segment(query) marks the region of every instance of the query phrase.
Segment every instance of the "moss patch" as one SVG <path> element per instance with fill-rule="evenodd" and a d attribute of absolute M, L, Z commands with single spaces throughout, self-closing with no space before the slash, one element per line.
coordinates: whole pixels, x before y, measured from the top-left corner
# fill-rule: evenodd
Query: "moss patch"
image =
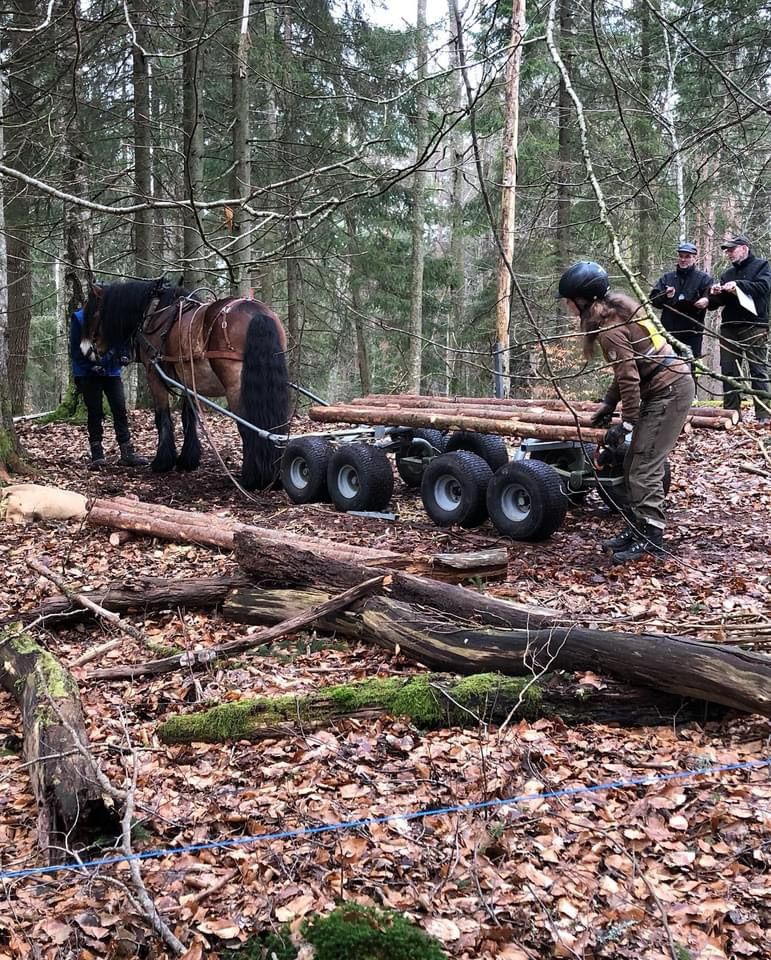
<path fill-rule="evenodd" d="M 331 914 L 323 916 L 317 915 L 302 923 L 300 933 L 301 941 L 313 947 L 314 960 L 447 960 L 447 955 L 436 940 L 402 915 L 392 911 L 383 911 L 350 902 L 339 905 Z M 274 960 L 294 960 L 298 955 L 298 949 L 290 938 L 288 928 L 283 927 L 276 933 L 272 932 L 253 937 L 239 949 L 225 952 L 224 960 Z"/>
<path fill-rule="evenodd" d="M 283 725 L 300 721 L 307 723 L 324 723 L 371 707 L 392 715 L 406 717 L 420 729 L 434 729 L 456 725 L 469 725 L 477 716 L 484 721 L 503 718 L 522 699 L 518 715 L 530 718 L 538 716 L 541 699 L 540 687 L 529 685 L 527 679 L 505 677 L 498 674 L 478 674 L 459 681 L 428 675 L 411 678 L 379 678 L 327 687 L 315 694 L 299 698 L 291 696 L 243 700 L 218 706 L 203 712 L 171 718 L 159 726 L 158 733 L 163 742 L 220 742 L 230 739 L 250 739 L 267 727 Z"/>

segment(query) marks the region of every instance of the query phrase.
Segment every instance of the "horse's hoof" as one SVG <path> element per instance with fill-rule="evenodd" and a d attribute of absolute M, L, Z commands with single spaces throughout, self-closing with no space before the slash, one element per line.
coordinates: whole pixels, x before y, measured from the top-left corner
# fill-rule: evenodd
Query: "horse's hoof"
<path fill-rule="evenodd" d="M 153 460 L 150 466 L 151 471 L 155 473 L 165 473 L 170 471 L 175 467 L 175 462 L 161 461 Z"/>

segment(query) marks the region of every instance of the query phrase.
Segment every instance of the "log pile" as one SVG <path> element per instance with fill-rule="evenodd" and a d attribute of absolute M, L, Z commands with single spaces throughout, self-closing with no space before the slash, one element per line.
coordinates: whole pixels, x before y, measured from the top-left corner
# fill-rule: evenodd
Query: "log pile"
<path fill-rule="evenodd" d="M 421 427 L 430 427 L 442 430 L 471 430 L 507 436 L 528 437 L 546 440 L 579 440 L 598 443 L 602 441 L 605 430 L 591 427 L 590 421 L 599 404 L 590 401 L 549 399 L 544 400 L 433 396 L 372 394 L 355 400 L 348 406 L 311 407 L 309 417 L 316 422 L 340 422 Z M 730 429 L 740 420 L 737 412 L 710 407 L 693 406 L 686 423 L 685 432 L 693 428 Z M 619 410 L 614 417 L 619 420 Z"/>

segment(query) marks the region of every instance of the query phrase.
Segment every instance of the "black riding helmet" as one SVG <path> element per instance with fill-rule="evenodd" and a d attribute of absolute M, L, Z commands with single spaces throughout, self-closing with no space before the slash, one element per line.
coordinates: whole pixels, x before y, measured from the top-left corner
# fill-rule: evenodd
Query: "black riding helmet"
<path fill-rule="evenodd" d="M 589 300 L 597 300 L 603 298 L 609 289 L 609 280 L 607 272 L 597 263 L 592 261 L 579 261 L 564 272 L 560 278 L 556 299 L 565 298 L 573 300 L 579 297 Z"/>

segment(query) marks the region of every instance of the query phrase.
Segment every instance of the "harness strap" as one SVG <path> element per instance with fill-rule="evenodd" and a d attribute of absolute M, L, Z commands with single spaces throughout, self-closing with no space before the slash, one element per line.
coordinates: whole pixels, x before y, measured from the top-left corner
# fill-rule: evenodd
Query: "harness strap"
<path fill-rule="evenodd" d="M 187 362 L 196 361 L 202 359 L 232 359 L 242 361 L 244 356 L 241 353 L 234 350 L 206 350 L 203 354 L 189 355 L 174 357 L 164 356 L 160 357 L 164 362 L 173 363 Z"/>

